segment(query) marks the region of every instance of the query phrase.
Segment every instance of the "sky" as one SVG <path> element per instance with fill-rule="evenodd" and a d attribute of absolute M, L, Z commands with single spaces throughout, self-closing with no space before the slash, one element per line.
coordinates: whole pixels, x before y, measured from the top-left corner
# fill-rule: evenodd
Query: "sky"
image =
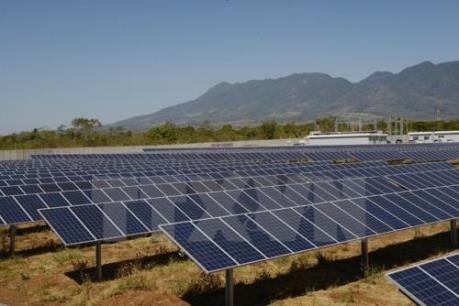
<path fill-rule="evenodd" d="M 210 87 L 223 81 L 241 82 L 253 79 L 273 78 L 301 72 L 321 72 L 355 81 L 359 81 L 375 71 L 388 71 L 397 72 L 408 66 L 427 60 L 437 63 L 459 59 L 459 1 L 390 0 L 386 1 L 328 0 L 318 1 L 296 0 L 129 0 L 122 1 L 112 0 L 28 0 L 0 0 L 0 135 L 35 128 L 55 128 L 61 124 L 69 124 L 74 117 L 97 118 L 106 123 L 154 112 L 164 107 L 191 100 L 202 94 Z"/>

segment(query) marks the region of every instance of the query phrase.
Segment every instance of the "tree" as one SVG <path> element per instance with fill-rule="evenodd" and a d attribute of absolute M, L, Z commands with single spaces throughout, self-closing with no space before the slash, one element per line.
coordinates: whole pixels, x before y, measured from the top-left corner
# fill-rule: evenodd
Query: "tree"
<path fill-rule="evenodd" d="M 177 127 L 173 123 L 169 122 L 166 122 L 165 124 L 152 128 L 147 132 L 150 139 L 157 143 L 165 144 L 172 143 L 176 142 L 178 135 L 177 131 Z"/>
<path fill-rule="evenodd" d="M 274 139 L 275 134 L 276 130 L 277 124 L 274 120 L 269 120 L 263 122 L 260 127 L 261 135 L 262 139 Z"/>
<path fill-rule="evenodd" d="M 75 130 L 84 131 L 92 131 L 96 128 L 101 127 L 101 122 L 97 119 L 93 118 L 91 119 L 79 117 L 72 120 L 71 124 L 72 126 Z"/>

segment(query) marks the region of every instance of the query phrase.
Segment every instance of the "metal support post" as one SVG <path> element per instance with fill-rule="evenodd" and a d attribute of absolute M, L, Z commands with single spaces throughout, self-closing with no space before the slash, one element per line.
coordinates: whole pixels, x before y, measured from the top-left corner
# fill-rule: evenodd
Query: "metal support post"
<path fill-rule="evenodd" d="M 225 271 L 226 277 L 226 281 L 225 300 L 225 306 L 234 306 L 234 286 L 233 269 L 229 269 Z"/>
<path fill-rule="evenodd" d="M 450 220 L 450 228 L 451 242 L 453 247 L 456 248 L 458 244 L 457 233 L 457 228 L 456 219 L 452 219 L 454 220 Z"/>
<path fill-rule="evenodd" d="M 368 246 L 368 239 L 366 238 L 361 240 L 361 257 L 362 267 L 366 270 L 369 266 Z"/>
<path fill-rule="evenodd" d="M 9 236 L 10 240 L 9 251 L 10 256 L 14 256 L 15 252 L 15 248 L 16 234 L 17 229 L 16 225 L 11 225 L 9 228 Z"/>
<path fill-rule="evenodd" d="M 101 281 L 102 279 L 102 256 L 101 243 L 99 240 L 96 244 L 96 249 L 95 247 L 96 253 L 96 279 L 97 281 Z"/>

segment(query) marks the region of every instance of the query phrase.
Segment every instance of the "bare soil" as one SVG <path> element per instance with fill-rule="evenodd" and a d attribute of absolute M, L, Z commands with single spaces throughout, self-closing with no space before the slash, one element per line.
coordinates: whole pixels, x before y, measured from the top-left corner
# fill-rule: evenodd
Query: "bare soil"
<path fill-rule="evenodd" d="M 8 235 L 6 229 L 0 229 L 0 239 L 2 250 L 0 261 L 0 302 L 9 305 L 203 305 L 224 305 L 224 275 L 220 273 L 209 275 L 203 274 L 195 264 L 181 255 L 173 244 L 160 234 L 106 244 L 102 245 L 104 281 L 98 282 L 94 280 L 95 251 L 93 246 L 84 246 L 76 248 L 64 248 L 55 235 L 41 224 L 22 226 L 18 229 L 15 257 L 7 257 Z M 235 270 L 235 299 L 236 305 L 396 305 L 413 305 L 384 275 L 388 270 L 441 255 L 451 251 L 447 222 L 412 230 L 407 230 L 370 239 L 369 244 L 371 267 L 363 272 L 360 262 L 360 244 L 355 242 L 325 249 L 242 267 Z"/>

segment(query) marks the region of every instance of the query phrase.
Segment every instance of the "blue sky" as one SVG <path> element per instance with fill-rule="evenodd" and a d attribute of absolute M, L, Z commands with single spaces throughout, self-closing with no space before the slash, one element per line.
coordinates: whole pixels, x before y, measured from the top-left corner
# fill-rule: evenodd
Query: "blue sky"
<path fill-rule="evenodd" d="M 72 118 L 79 116 L 99 118 L 104 124 L 132 116 L 153 112 L 164 107 L 196 98 L 211 86 L 223 81 L 240 82 L 255 78 L 279 77 L 296 72 L 323 72 L 357 81 L 377 70 L 399 71 L 405 67 L 426 60 L 437 62 L 459 60 L 459 1 L 390 1 L 222 0 L 107 1 L 99 0 L 40 1 L 0 0 L 0 134 L 41 127 L 53 128 L 61 124 L 68 124 Z"/>

